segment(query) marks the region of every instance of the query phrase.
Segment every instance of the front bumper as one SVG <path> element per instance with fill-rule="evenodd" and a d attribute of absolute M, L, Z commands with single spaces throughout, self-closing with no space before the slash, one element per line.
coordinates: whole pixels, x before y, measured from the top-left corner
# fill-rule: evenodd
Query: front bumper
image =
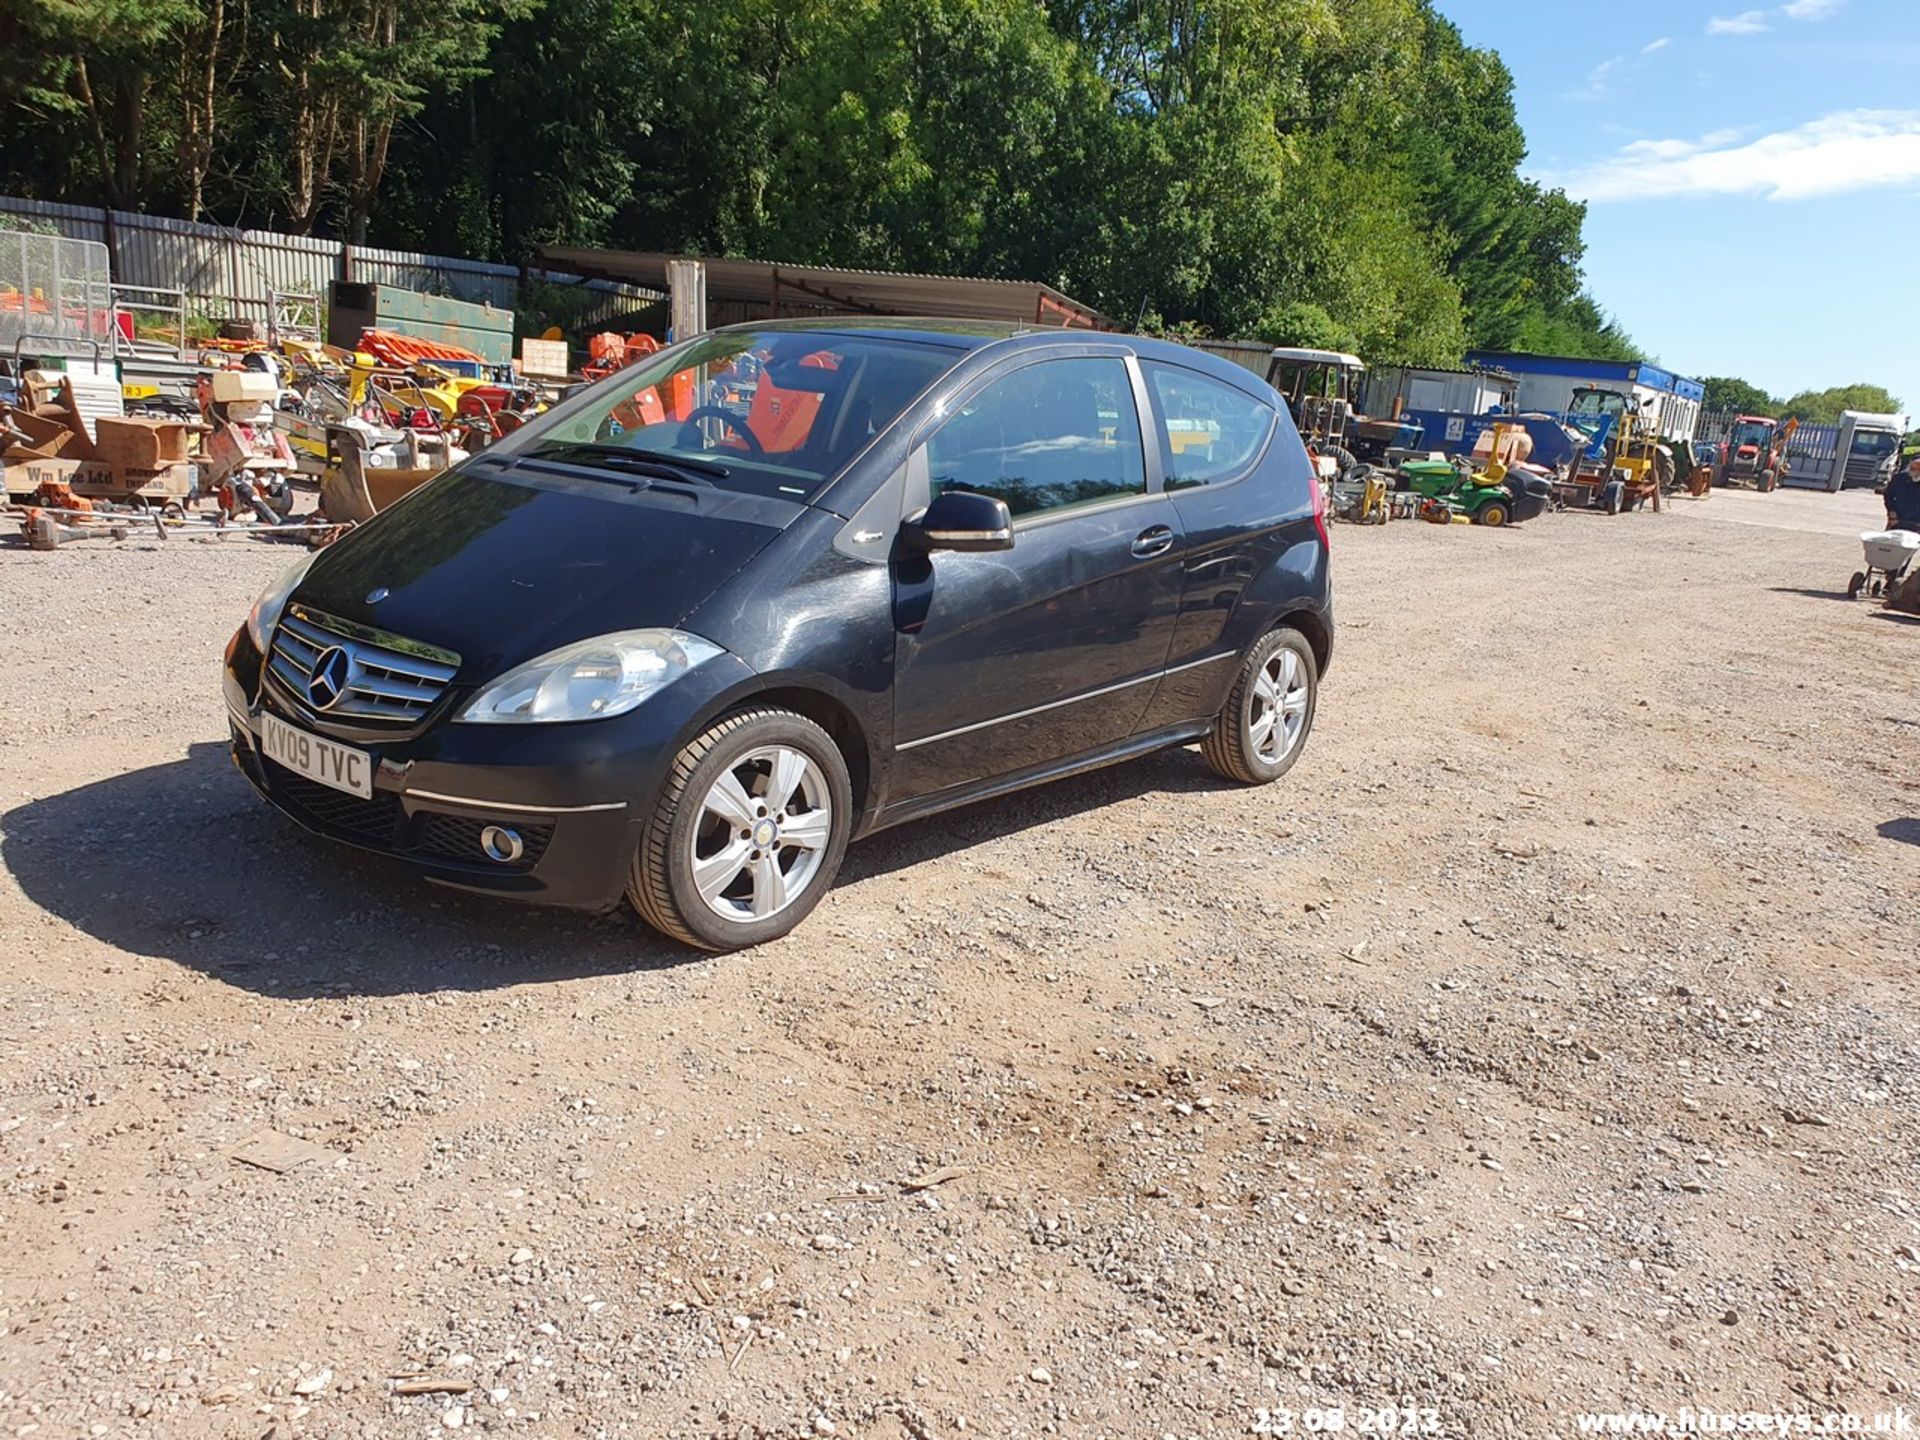
<path fill-rule="evenodd" d="M 362 737 L 338 739 L 373 756 L 373 796 L 369 801 L 322 785 L 268 759 L 259 742 L 259 716 L 264 710 L 309 733 L 320 729 L 261 679 L 260 656 L 243 628 L 229 645 L 223 678 L 233 760 L 257 793 L 296 823 L 325 838 L 404 861 L 437 886 L 549 905 L 592 910 L 610 910 L 623 896 L 633 853 L 687 724 L 717 689 L 738 679 L 731 656 L 701 667 L 634 712 L 609 720 L 546 726 L 455 725 L 441 717 L 410 736 L 369 743 Z M 522 839 L 522 853 L 512 861 L 493 860 L 482 847 L 481 834 L 489 825 L 511 829 Z M 448 707 L 464 701 L 450 692 Z"/>

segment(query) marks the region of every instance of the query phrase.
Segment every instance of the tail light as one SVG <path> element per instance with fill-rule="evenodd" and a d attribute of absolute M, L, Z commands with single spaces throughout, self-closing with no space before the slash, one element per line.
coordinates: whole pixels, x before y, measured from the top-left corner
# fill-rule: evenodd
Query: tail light
<path fill-rule="evenodd" d="M 1326 518 L 1327 506 L 1325 487 L 1321 481 L 1317 472 L 1310 466 L 1311 488 L 1313 500 L 1312 518 L 1317 533 L 1323 545 L 1330 549 L 1331 542 Z"/>

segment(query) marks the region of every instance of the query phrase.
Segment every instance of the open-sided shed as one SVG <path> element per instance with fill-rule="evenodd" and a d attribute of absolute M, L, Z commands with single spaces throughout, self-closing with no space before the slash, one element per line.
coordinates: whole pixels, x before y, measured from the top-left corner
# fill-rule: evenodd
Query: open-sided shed
<path fill-rule="evenodd" d="M 1024 324 L 1111 330 L 1116 326 L 1097 311 L 1045 283 L 972 277 L 846 269 L 720 257 L 692 256 L 550 245 L 539 250 L 542 265 L 587 276 L 621 281 L 666 291 L 669 261 L 696 260 L 704 267 L 706 297 L 713 323 L 827 313 L 885 315 L 990 320 Z"/>

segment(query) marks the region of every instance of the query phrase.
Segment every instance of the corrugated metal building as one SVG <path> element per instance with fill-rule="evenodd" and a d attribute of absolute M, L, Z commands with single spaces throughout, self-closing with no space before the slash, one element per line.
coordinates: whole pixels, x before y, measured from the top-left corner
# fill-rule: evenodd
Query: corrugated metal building
<path fill-rule="evenodd" d="M 1464 369 L 1400 366 L 1389 366 L 1369 371 L 1362 387 L 1362 411 L 1370 416 L 1389 417 L 1412 411 L 1482 415 L 1496 408 L 1512 410 L 1518 389 L 1518 377 L 1507 371 L 1483 367 Z"/>

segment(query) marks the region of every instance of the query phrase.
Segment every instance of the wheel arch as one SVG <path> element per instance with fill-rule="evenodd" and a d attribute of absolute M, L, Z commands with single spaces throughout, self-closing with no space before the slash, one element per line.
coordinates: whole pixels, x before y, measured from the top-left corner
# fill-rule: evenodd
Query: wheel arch
<path fill-rule="evenodd" d="M 1276 625 L 1294 628 L 1305 637 L 1314 655 L 1317 673 L 1323 678 L 1330 665 L 1333 646 L 1333 636 L 1330 618 L 1309 607 L 1302 605 L 1286 611 L 1276 618 Z"/>
<path fill-rule="evenodd" d="M 768 706 L 789 710 L 819 725 L 833 740 L 846 763 L 857 816 L 866 809 L 875 773 L 870 737 L 856 714 L 844 701 L 825 690 L 800 683 L 777 682 L 762 688 L 752 689 L 730 697 L 726 708 L 730 711 Z"/>

